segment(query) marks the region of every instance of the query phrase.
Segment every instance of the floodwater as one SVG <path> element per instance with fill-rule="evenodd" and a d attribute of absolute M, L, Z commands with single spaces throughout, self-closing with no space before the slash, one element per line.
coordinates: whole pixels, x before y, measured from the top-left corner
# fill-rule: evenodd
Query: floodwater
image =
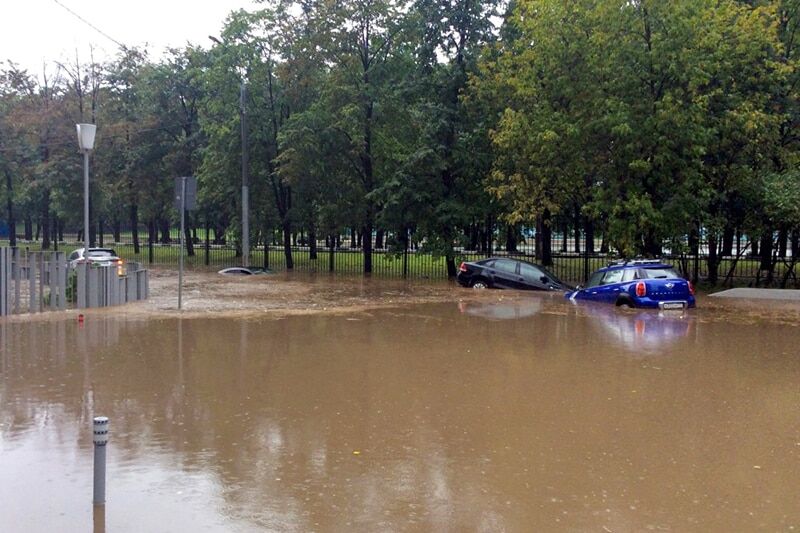
<path fill-rule="evenodd" d="M 772 313 L 725 303 L 674 315 L 571 304 L 554 295 L 437 288 L 450 296 L 438 302 L 406 303 L 394 296 L 392 305 L 290 315 L 179 318 L 93 313 L 80 325 L 73 315 L 45 320 L 0 322 L 0 532 L 238 531 L 800 531 L 800 326 L 796 308 Z M 106 505 L 93 515 L 91 418 L 97 414 L 110 417 Z"/>

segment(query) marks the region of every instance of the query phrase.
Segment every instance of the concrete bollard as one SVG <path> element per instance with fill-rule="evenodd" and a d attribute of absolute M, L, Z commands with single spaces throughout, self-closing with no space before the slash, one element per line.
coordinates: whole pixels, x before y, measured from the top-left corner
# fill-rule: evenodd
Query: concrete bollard
<path fill-rule="evenodd" d="M 94 465 L 93 504 L 102 506 L 105 502 L 106 462 L 106 450 L 108 439 L 109 422 L 107 417 L 101 417 L 93 418 Z"/>

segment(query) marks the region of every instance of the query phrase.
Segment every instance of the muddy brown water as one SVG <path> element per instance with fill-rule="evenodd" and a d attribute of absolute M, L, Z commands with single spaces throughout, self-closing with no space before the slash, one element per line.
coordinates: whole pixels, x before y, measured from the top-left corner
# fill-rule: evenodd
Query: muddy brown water
<path fill-rule="evenodd" d="M 771 309 L 717 302 L 679 316 L 570 304 L 556 295 L 466 291 L 443 283 L 410 287 L 378 282 L 343 286 L 312 283 L 310 293 L 326 294 L 315 312 L 298 314 L 186 315 L 93 312 L 81 326 L 72 313 L 51 319 L 0 321 L 0 531 L 333 531 L 800 531 L 800 325 L 797 308 Z M 93 514 L 91 418 L 99 414 L 111 417 L 106 514 Z M 350 303 L 329 309 L 339 299 Z"/>

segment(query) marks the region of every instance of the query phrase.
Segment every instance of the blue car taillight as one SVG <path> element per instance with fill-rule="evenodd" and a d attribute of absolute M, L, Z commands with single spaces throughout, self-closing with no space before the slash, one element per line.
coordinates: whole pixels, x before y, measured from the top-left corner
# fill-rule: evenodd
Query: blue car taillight
<path fill-rule="evenodd" d="M 642 297 L 646 296 L 647 292 L 647 290 L 645 282 L 641 281 L 640 281 L 636 283 L 635 292 L 637 297 Z"/>

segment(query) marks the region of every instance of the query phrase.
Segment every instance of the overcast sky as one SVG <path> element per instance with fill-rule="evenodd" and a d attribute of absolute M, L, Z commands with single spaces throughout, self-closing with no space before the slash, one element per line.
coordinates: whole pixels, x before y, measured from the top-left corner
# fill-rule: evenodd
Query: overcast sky
<path fill-rule="evenodd" d="M 211 45 L 208 35 L 218 36 L 225 18 L 230 11 L 241 8 L 251 9 L 257 4 L 251 0 L 130 0 L 126 2 L 115 0 L 2 0 L 0 11 L 0 60 L 4 63 L 10 59 L 34 74 L 41 73 L 43 60 L 51 64 L 56 61 L 74 61 L 76 48 L 82 61 L 88 61 L 90 45 L 95 47 L 95 59 L 104 60 L 114 56 L 118 48 L 116 44 L 70 14 L 60 3 L 73 11 L 114 39 L 128 46 L 148 44 L 152 58 L 157 58 L 165 48 L 183 46 L 187 41 L 207 47 Z"/>

